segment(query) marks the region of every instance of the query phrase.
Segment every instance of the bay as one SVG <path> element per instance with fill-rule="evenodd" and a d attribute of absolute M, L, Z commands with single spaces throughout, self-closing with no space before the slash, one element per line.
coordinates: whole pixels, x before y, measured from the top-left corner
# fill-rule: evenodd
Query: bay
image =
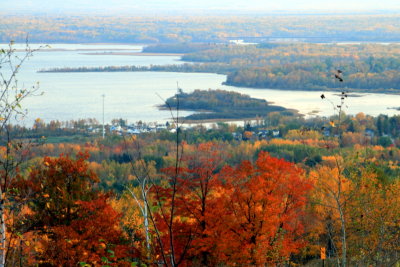
<path fill-rule="evenodd" d="M 139 45 L 124 45 L 104 44 L 92 45 L 70 44 L 54 44 L 50 47 L 37 52 L 23 65 L 18 75 L 19 84 L 28 88 L 38 82 L 40 86 L 38 91 L 44 94 L 24 99 L 23 107 L 28 110 L 27 117 L 17 122 L 27 126 L 32 126 L 34 119 L 40 118 L 47 122 L 54 120 L 66 121 L 71 119 L 94 118 L 101 120 L 102 116 L 102 95 L 105 94 L 105 119 L 107 123 L 116 118 L 125 118 L 131 123 L 141 120 L 148 122 L 164 122 L 172 116 L 169 111 L 160 111 L 157 106 L 162 104 L 163 100 L 175 94 L 178 86 L 187 92 L 197 89 L 220 89 L 248 94 L 252 97 L 261 98 L 278 105 L 294 109 L 307 116 L 329 116 L 336 113 L 334 107 L 340 103 L 340 97 L 335 93 L 312 91 L 296 91 L 265 89 L 256 89 L 222 85 L 226 78 L 225 75 L 202 73 L 141 72 L 108 72 L 86 73 L 37 73 L 39 69 L 59 67 L 84 67 L 133 65 L 144 66 L 183 63 L 178 56 L 156 55 L 139 56 L 134 54 L 140 52 L 143 46 Z M 400 96 L 383 94 L 357 94 L 359 97 L 350 97 L 346 99 L 344 110 L 347 114 L 356 114 L 360 112 L 372 115 L 386 114 L 390 115 L 399 114 L 399 111 L 387 108 L 400 106 Z M 117 51 L 129 52 L 131 55 L 117 55 Z M 97 55 L 88 55 L 83 52 L 90 50 Z M 329 101 L 319 98 L 323 92 Z M 181 115 L 191 114 L 191 112 L 181 111 Z M 31 47 L 39 47 L 36 43 Z M 108 52 L 116 53 L 111 56 Z"/>

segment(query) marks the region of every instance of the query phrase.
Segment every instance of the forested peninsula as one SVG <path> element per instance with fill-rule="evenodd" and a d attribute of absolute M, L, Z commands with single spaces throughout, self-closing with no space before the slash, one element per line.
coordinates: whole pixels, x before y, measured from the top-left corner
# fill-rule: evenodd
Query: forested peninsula
<path fill-rule="evenodd" d="M 354 44 L 350 45 L 332 44 L 283 44 L 265 43 L 256 45 L 218 44 L 180 44 L 158 45 L 145 48 L 144 52 L 160 53 L 186 51 L 181 59 L 189 63 L 169 65 L 131 66 L 82 67 L 74 68 L 57 68 L 40 70 L 40 72 L 102 72 L 135 71 L 186 72 L 213 73 L 228 75 L 224 84 L 244 87 L 295 90 L 334 90 L 338 91 L 347 90 L 362 92 L 387 93 L 400 94 L 400 44 Z M 339 69 L 342 74 L 342 81 L 335 78 L 335 74 Z"/>

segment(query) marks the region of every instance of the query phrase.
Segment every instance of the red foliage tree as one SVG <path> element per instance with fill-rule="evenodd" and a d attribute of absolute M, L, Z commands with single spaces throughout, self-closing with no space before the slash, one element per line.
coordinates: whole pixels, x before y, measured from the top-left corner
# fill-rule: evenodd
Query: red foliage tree
<path fill-rule="evenodd" d="M 159 232 L 159 255 L 163 252 L 168 264 L 172 266 L 182 265 L 185 266 L 190 265 L 194 262 L 198 262 L 206 267 L 212 264 L 211 253 L 212 248 L 207 244 L 209 221 L 215 216 L 213 207 L 215 203 L 214 193 L 219 186 L 215 173 L 218 167 L 221 163 L 221 153 L 216 145 L 210 142 L 193 147 L 185 147 L 186 151 L 179 168 L 173 167 L 166 168 L 162 170 L 168 183 L 161 186 L 154 186 L 152 191 L 158 210 L 154 215 L 156 227 Z M 167 255 L 175 252 L 176 262 L 172 263 Z"/>
<path fill-rule="evenodd" d="M 65 225 L 55 226 L 50 229 L 52 238 L 43 242 L 47 262 L 55 266 L 76 266 L 77 263 L 84 262 L 93 265 L 112 265 L 121 266 L 125 265 L 130 266 L 123 259 L 128 256 L 128 247 L 121 243 L 122 234 L 121 230 L 116 227 L 120 216 L 107 202 L 107 197 L 103 195 L 98 198 L 91 201 L 78 201 L 77 213 L 80 215 L 75 219 L 71 221 L 70 225 Z"/>
<path fill-rule="evenodd" d="M 301 220 L 306 202 L 306 197 L 312 186 L 310 182 L 304 179 L 302 170 L 298 168 L 293 164 L 280 159 L 274 158 L 267 153 L 261 152 L 255 164 L 244 162 L 236 168 L 227 167 L 223 169 L 219 176 L 225 188 L 225 193 L 220 199 L 220 207 L 215 214 L 220 220 L 214 232 L 218 233 L 215 252 L 222 259 L 229 263 L 238 263 L 246 265 L 263 266 L 267 264 L 276 264 L 287 260 L 291 254 L 299 250 L 304 244 L 301 238 L 303 227 Z"/>
<path fill-rule="evenodd" d="M 261 152 L 255 164 L 246 161 L 236 168 L 226 167 L 218 174 L 218 154 L 211 144 L 203 144 L 196 149 L 196 154 L 185 158 L 180 169 L 168 168 L 163 171 L 172 180 L 163 186 L 155 186 L 153 190 L 158 210 L 154 215 L 156 227 L 160 238 L 160 253 L 164 252 L 163 256 L 171 266 L 197 264 L 204 266 L 215 265 L 222 263 L 261 266 L 285 261 L 300 248 L 305 245 L 301 238 L 303 227 L 301 219 L 303 215 L 308 193 L 313 185 L 303 177 L 303 171 L 291 163 L 271 157 L 266 153 Z M 168 257 L 171 253 L 175 253 L 176 262 L 172 264 L 168 261 Z"/>
<path fill-rule="evenodd" d="M 177 199 L 177 214 L 186 221 L 186 227 L 190 227 L 191 234 L 192 234 L 190 246 L 188 250 L 188 257 L 191 262 L 196 262 L 204 266 L 216 265 L 216 260 L 212 252 L 215 246 L 211 241 L 213 234 L 213 226 L 217 220 L 215 210 L 218 206 L 218 195 L 221 185 L 217 177 L 217 172 L 221 165 L 225 156 L 221 148 L 212 142 L 208 142 L 195 147 L 194 151 L 189 151 L 185 158 L 185 162 L 186 168 L 183 177 L 179 180 L 180 184 L 179 193 Z"/>

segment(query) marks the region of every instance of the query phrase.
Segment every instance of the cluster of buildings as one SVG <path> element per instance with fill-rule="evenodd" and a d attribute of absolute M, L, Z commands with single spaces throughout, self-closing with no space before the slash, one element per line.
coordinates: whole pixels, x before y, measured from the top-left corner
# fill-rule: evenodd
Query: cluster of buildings
<path fill-rule="evenodd" d="M 167 124 L 158 124 L 154 125 L 140 124 L 134 124 L 126 126 L 116 125 L 109 126 L 109 132 L 120 135 L 125 134 L 135 135 L 143 133 L 148 133 L 152 132 L 155 133 L 161 131 L 167 131 L 165 130 L 172 131 L 176 129 L 170 127 L 168 122 Z"/>

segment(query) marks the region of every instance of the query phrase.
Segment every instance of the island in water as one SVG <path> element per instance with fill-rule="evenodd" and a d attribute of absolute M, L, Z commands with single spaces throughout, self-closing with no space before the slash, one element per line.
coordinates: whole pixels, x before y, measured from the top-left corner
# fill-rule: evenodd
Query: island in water
<path fill-rule="evenodd" d="M 287 109 L 280 106 L 272 105 L 263 99 L 252 98 L 248 95 L 242 94 L 236 92 L 221 90 L 196 90 L 190 93 L 186 93 L 179 89 L 177 94 L 167 99 L 164 104 L 160 106 L 161 109 L 182 110 L 199 112 L 182 118 L 186 121 L 205 121 L 223 121 L 249 119 L 253 119 L 259 117 L 263 117 L 272 112 L 277 112 L 286 116 L 295 116 L 299 115 L 297 111 L 292 109 Z"/>

